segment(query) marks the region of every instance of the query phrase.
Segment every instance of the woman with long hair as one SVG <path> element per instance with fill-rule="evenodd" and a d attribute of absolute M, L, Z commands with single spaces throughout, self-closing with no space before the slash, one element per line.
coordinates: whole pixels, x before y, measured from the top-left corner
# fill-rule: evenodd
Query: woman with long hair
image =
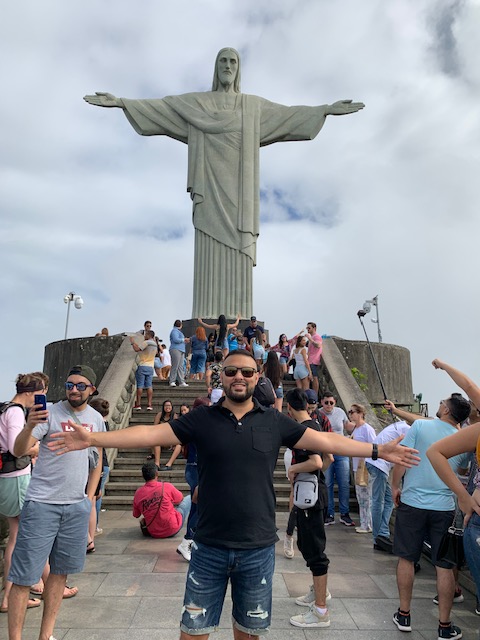
<path fill-rule="evenodd" d="M 154 421 L 154 425 L 164 423 L 168 423 L 177 417 L 173 409 L 173 405 L 170 399 L 167 399 L 163 402 L 161 411 L 156 415 Z M 155 445 L 157 446 L 152 447 L 152 454 L 146 457 L 149 459 L 154 459 L 156 465 L 159 470 L 161 469 L 160 464 L 161 450 L 161 446 Z M 164 469 L 168 465 L 162 465 Z M 174 459 L 178 456 L 178 452 L 177 454 Z M 180 445 L 176 445 L 181 448 Z"/>
<path fill-rule="evenodd" d="M 190 342 L 191 349 L 190 378 L 196 380 L 203 380 L 205 373 L 207 357 L 207 351 L 209 344 L 206 335 L 205 330 L 203 326 L 198 326 L 195 331 L 195 335 L 191 337 Z"/>
<path fill-rule="evenodd" d="M 286 375 L 288 371 L 288 363 L 291 357 L 291 349 L 297 338 L 296 336 L 289 340 L 284 332 L 279 337 L 278 343 L 272 346 L 270 350 L 275 352 L 278 354 L 279 362 L 281 368 L 282 378 Z"/>
<path fill-rule="evenodd" d="M 352 457 L 353 472 L 355 477 L 355 488 L 357 500 L 359 506 L 360 526 L 355 528 L 357 533 L 372 533 L 372 527 L 371 502 L 372 488 L 372 481 L 371 476 L 367 473 L 364 477 L 368 477 L 366 486 L 358 485 L 356 474 L 358 467 L 365 464 L 364 458 Z M 350 436 L 355 441 L 373 443 L 376 437 L 375 430 L 365 420 L 365 415 L 366 411 L 364 406 L 357 403 L 353 403 L 348 413 L 349 420 L 355 425 Z"/>
<path fill-rule="evenodd" d="M 237 312 L 237 317 L 235 323 L 227 323 L 224 313 L 219 316 L 216 324 L 205 323 L 201 318 L 198 318 L 198 322 L 204 327 L 209 329 L 213 329 L 217 332 L 217 336 L 214 348 L 215 352 L 222 351 L 225 358 L 229 351 L 227 336 L 229 330 L 237 327 L 240 320 L 240 316 Z"/>
<path fill-rule="evenodd" d="M 307 350 L 306 348 L 307 340 L 305 336 L 299 335 L 296 340 L 296 345 L 292 353 L 292 357 L 295 361 L 294 379 L 295 379 L 297 388 L 305 390 L 309 388 L 310 381 L 312 380 L 312 373 L 308 359 Z"/>
<path fill-rule="evenodd" d="M 275 352 L 269 350 L 264 369 L 264 374 L 272 383 L 275 392 L 276 398 L 274 406 L 278 411 L 282 411 L 283 399 L 283 387 L 281 381 L 281 367 L 277 356 Z"/>
<path fill-rule="evenodd" d="M 34 407 L 34 394 L 43 394 L 45 390 L 43 381 L 32 374 L 18 374 L 16 381 L 16 393 L 11 401 L 1 405 L 0 414 L 0 450 L 2 454 L 2 465 L 4 470 L 12 467 L 13 471 L 3 472 L 0 476 L 0 512 L 7 520 L 9 528 L 9 537 L 4 553 L 4 590 L 0 608 L 0 612 L 7 612 L 9 595 L 12 587 L 12 582 L 7 579 L 10 568 L 13 551 L 17 538 L 20 514 L 31 475 L 31 467 L 29 456 L 38 454 L 38 443 L 25 455 L 25 467 L 20 469 L 14 468 L 22 465 L 16 463 L 12 453 L 17 435 L 24 429 L 26 410 Z M 39 607 L 42 601 L 32 597 L 28 601 L 27 608 Z"/>

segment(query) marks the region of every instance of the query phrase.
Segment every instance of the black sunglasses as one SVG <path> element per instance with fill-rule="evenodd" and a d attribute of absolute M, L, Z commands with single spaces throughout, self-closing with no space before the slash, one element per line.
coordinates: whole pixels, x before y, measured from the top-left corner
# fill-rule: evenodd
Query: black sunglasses
<path fill-rule="evenodd" d="M 83 391 L 90 387 L 93 387 L 93 385 L 84 383 L 82 382 L 77 383 L 69 382 L 65 382 L 65 389 L 70 391 L 74 389 L 74 387 L 76 387 L 78 391 L 82 392 Z"/>
<path fill-rule="evenodd" d="M 240 367 L 228 366 L 223 368 L 223 372 L 226 377 L 232 378 L 236 375 L 239 370 L 244 378 L 252 378 L 257 371 L 255 368 L 247 367 Z"/>
<path fill-rule="evenodd" d="M 335 401 L 325 400 L 324 399 L 323 404 L 328 405 L 334 405 L 335 403 Z"/>

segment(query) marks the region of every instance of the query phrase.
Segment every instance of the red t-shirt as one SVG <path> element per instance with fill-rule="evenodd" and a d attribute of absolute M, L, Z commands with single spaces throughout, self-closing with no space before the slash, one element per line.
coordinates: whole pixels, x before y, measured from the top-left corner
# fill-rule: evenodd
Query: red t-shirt
<path fill-rule="evenodd" d="M 133 516 L 137 518 L 143 515 L 148 526 L 148 530 L 151 536 L 155 538 L 165 538 L 173 535 L 178 532 L 182 525 L 182 516 L 173 506 L 179 504 L 183 498 L 183 494 L 176 488 L 172 484 L 159 482 L 155 480 L 151 480 L 137 490 L 134 496 L 133 507 Z M 160 509 L 158 509 L 158 504 L 162 495 L 162 484 L 163 486 L 163 497 Z"/>

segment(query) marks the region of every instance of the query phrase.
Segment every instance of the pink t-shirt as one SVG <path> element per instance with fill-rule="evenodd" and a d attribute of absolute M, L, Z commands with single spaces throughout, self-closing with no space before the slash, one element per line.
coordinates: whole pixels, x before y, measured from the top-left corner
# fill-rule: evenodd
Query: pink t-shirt
<path fill-rule="evenodd" d="M 173 535 L 178 532 L 182 525 L 182 515 L 173 507 L 181 502 L 183 498 L 183 494 L 176 488 L 172 484 L 159 482 L 155 480 L 150 480 L 137 490 L 134 496 L 133 507 L 133 516 L 137 518 L 143 515 L 148 526 L 148 530 L 152 537 L 159 538 L 165 538 Z M 163 486 L 163 498 L 159 511 L 158 504 L 162 494 L 162 484 Z"/>
<path fill-rule="evenodd" d="M 0 416 L 0 450 L 4 452 L 8 451 L 13 452 L 14 443 L 19 433 L 23 430 L 25 422 L 25 416 L 22 407 L 11 407 L 2 414 Z M 31 474 L 31 466 L 29 465 L 25 468 L 18 471 L 14 471 L 10 473 L 2 474 L 2 477 L 17 477 Z"/>
<path fill-rule="evenodd" d="M 322 353 L 322 338 L 319 334 L 315 333 L 308 336 L 309 343 L 308 344 L 308 360 L 310 365 L 316 365 L 320 364 L 321 357 Z M 312 341 L 320 344 L 319 348 L 313 345 Z"/>

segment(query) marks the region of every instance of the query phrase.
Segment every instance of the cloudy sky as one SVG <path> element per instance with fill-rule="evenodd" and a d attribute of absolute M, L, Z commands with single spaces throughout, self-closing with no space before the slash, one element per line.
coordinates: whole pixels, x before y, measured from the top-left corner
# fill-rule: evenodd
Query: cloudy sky
<path fill-rule="evenodd" d="M 480 68 L 478 64 L 479 0 L 337 0 L 241 0 L 205 0 L 164 2 L 18 0 L 4 7 L 0 29 L 3 97 L 0 102 L 1 356 L 0 399 L 11 398 L 15 374 L 42 367 L 44 345 L 64 337 L 66 312 L 63 296 L 71 290 L 83 295 L 84 309 L 71 311 L 69 337 L 91 336 L 106 325 L 111 333 L 138 330 L 148 317 L 161 338 L 166 339 L 174 319 L 191 317 L 193 268 L 193 231 L 190 200 L 186 189 L 187 146 L 167 138 L 137 136 L 119 109 L 99 109 L 86 104 L 81 96 L 103 90 L 122 97 L 147 98 L 210 89 L 215 55 L 223 46 L 234 46 L 242 55 L 242 90 L 284 104 L 323 104 L 346 98 L 364 101 L 366 109 L 348 117 L 329 118 L 315 141 L 272 145 L 261 151 L 261 233 L 258 244 L 258 266 L 254 271 L 254 311 L 275 339 L 281 331 L 291 336 L 312 319 L 322 333 L 358 340 L 364 337 L 356 313 L 366 299 L 378 295 L 383 340 L 411 350 L 414 389 L 432 405 L 453 390 L 445 374 L 434 371 L 429 362 L 438 355 L 480 381 L 476 245 L 480 236 L 479 195 L 480 105 Z M 369 315 L 365 323 L 372 341 L 378 336 Z"/>

